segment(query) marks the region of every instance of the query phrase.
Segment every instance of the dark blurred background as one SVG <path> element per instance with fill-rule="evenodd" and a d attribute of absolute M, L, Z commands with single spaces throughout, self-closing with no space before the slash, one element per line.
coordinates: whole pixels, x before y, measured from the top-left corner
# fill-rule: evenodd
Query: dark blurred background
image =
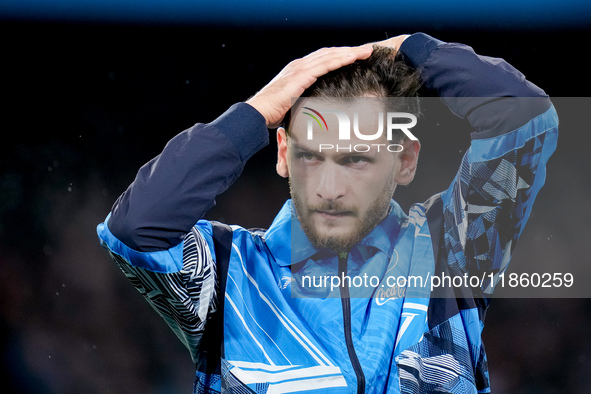
<path fill-rule="evenodd" d="M 354 45 L 421 30 L 443 40 L 467 43 L 480 53 L 504 58 L 553 97 L 577 97 L 555 101 L 562 124 L 558 149 L 550 161 L 545 188 L 541 190 L 532 216 L 513 259 L 513 265 L 525 264 L 556 273 L 588 266 L 591 215 L 588 200 L 591 195 L 588 111 L 591 107 L 588 56 L 591 27 L 591 8 L 585 1 L 501 1 L 485 5 L 426 1 L 413 4 L 379 1 L 360 4 L 334 1 L 220 2 L 216 6 L 202 2 L 138 2 L 6 1 L 0 6 L 2 122 L 3 150 L 0 159 L 0 309 L 2 392 L 30 393 L 191 393 L 194 369 L 187 351 L 119 271 L 99 245 L 95 230 L 142 164 L 158 154 L 168 139 L 195 123 L 211 121 L 233 103 L 247 99 L 271 79 L 285 64 L 322 46 Z M 484 332 L 494 393 L 591 393 L 591 299 L 584 298 L 498 298 L 491 304 Z M 272 143 L 249 162 L 241 179 L 222 197 L 207 217 L 249 227 L 267 227 L 288 196 L 287 183 L 274 174 L 275 147 Z M 428 129 L 420 135 L 423 145 L 419 172 L 412 186 L 396 192 L 398 201 L 406 208 L 447 187 L 469 142 L 469 128 L 461 122 L 453 136 Z M 588 288 L 584 273 L 574 278 Z"/>

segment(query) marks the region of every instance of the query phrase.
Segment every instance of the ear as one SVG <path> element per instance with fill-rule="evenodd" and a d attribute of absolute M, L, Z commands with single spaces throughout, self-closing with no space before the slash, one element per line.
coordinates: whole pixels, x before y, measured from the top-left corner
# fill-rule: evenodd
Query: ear
<path fill-rule="evenodd" d="M 402 143 L 403 149 L 399 154 L 400 166 L 396 174 L 395 183 L 402 185 L 408 185 L 415 177 L 418 161 L 418 157 L 421 146 L 419 140 L 412 140 L 408 139 Z"/>
<path fill-rule="evenodd" d="M 279 175 L 285 178 L 289 177 L 288 156 L 287 158 L 288 144 L 286 132 L 284 128 L 281 127 L 277 129 L 278 160 L 277 158 L 276 170 Z"/>

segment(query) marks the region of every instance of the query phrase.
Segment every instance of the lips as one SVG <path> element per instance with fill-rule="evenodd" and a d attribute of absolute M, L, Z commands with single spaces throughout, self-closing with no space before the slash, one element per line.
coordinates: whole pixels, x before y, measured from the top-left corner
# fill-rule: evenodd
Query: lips
<path fill-rule="evenodd" d="M 350 211 L 344 210 L 316 210 L 315 213 L 316 213 L 323 217 L 330 219 L 335 219 L 342 218 L 347 216 L 351 216 L 354 214 Z"/>

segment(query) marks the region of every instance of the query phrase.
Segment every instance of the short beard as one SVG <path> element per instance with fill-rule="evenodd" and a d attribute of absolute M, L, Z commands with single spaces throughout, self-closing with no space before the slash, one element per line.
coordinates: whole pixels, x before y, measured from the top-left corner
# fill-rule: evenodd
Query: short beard
<path fill-rule="evenodd" d="M 358 216 L 358 209 L 355 207 L 348 207 L 341 204 L 328 201 L 320 205 L 304 209 L 305 204 L 291 186 L 290 182 L 291 197 L 302 229 L 314 247 L 320 249 L 325 248 L 337 253 L 349 251 L 381 222 L 388 213 L 388 209 L 394 190 L 393 181 L 387 184 L 382 194 L 375 199 L 370 206 L 364 218 L 357 217 L 357 222 L 353 227 L 351 232 L 347 234 L 338 236 L 332 236 L 325 233 L 318 232 L 310 217 L 310 212 L 317 210 L 336 210 L 349 211 Z M 305 217 L 304 212 L 309 212 Z"/>

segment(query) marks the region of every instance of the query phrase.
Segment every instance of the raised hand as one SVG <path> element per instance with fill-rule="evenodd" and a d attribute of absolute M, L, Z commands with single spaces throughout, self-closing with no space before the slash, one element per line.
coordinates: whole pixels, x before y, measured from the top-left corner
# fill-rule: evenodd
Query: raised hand
<path fill-rule="evenodd" d="M 368 58 L 372 52 L 372 44 L 368 44 L 356 47 L 333 47 L 320 49 L 304 57 L 291 62 L 274 78 L 262 89 L 246 102 L 259 111 L 264 117 L 269 128 L 277 128 L 292 104 L 292 98 L 300 97 L 303 92 L 315 82 L 317 78 L 329 72 L 359 60 Z"/>

